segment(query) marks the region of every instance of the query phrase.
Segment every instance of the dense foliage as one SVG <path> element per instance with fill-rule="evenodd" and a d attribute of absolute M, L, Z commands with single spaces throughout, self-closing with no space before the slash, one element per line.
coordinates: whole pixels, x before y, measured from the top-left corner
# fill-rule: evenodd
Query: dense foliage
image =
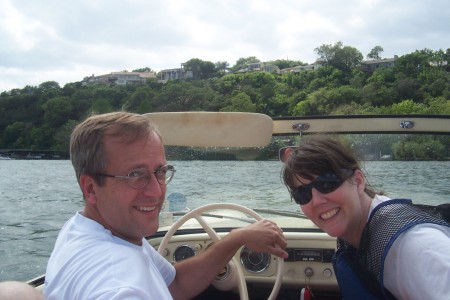
<path fill-rule="evenodd" d="M 0 149 L 41 149 L 67 151 L 70 132 L 76 124 L 91 114 L 122 110 L 140 113 L 170 111 L 240 111 L 264 113 L 272 117 L 283 116 L 337 115 L 348 114 L 450 114 L 450 49 L 435 51 L 425 49 L 402 56 L 396 60 L 395 67 L 378 69 L 373 72 L 363 72 L 359 66 L 363 57 L 357 49 L 337 43 L 333 45 L 324 45 L 316 49 L 317 54 L 325 62 L 324 66 L 316 70 L 281 75 L 265 72 L 226 73 L 238 67 L 228 68 L 228 62 L 213 63 L 194 58 L 186 63 L 195 73 L 195 79 L 188 81 L 170 81 L 164 84 L 151 80 L 144 85 L 108 86 L 104 85 L 82 86 L 81 82 L 69 83 L 61 87 L 54 81 L 45 82 L 36 87 L 30 86 L 0 93 Z M 408 145 L 398 145 L 395 150 L 399 157 L 405 157 L 408 147 L 414 147 L 412 140 Z M 278 60 L 270 63 L 285 67 L 302 64 L 294 61 Z M 255 56 L 238 60 L 239 65 L 259 61 Z M 382 48 L 377 45 L 367 57 L 378 58 Z M 415 141 L 419 146 L 424 141 Z M 447 143 L 444 148 L 450 148 Z"/>

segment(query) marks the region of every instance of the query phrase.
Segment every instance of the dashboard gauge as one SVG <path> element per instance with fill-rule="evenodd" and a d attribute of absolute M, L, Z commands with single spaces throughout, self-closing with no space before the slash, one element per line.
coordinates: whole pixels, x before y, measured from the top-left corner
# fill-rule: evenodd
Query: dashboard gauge
<path fill-rule="evenodd" d="M 174 252 L 173 257 L 176 262 L 195 256 L 196 254 L 195 250 L 191 246 L 187 245 L 180 245 L 182 246 L 178 246 Z"/>
<path fill-rule="evenodd" d="M 249 272 L 258 273 L 262 272 L 268 268 L 270 264 L 271 258 L 270 254 L 266 253 L 255 252 L 244 246 L 241 252 L 240 257 L 241 263 Z"/>

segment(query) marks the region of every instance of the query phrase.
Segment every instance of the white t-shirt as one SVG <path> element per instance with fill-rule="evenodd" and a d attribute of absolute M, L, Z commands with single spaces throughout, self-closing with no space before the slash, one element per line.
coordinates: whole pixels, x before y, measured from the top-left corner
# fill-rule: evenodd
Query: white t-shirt
<path fill-rule="evenodd" d="M 98 223 L 77 213 L 62 228 L 48 263 L 46 272 L 44 294 L 47 300 L 56 299 L 60 300 L 77 299 L 83 300 L 92 299 L 153 299 L 157 300 L 172 299 L 170 292 L 167 288 L 174 279 L 176 271 L 172 265 L 160 255 L 143 239 L 142 246 L 135 245 L 117 237 Z"/>
<path fill-rule="evenodd" d="M 389 251 L 384 264 L 384 286 L 398 299 L 420 299 L 435 300 L 450 299 L 450 227 L 440 226 L 432 224 L 422 224 L 415 226 L 399 236 L 393 244 Z M 377 196 L 372 203 L 369 213 L 379 204 L 390 199 L 383 196 Z"/>

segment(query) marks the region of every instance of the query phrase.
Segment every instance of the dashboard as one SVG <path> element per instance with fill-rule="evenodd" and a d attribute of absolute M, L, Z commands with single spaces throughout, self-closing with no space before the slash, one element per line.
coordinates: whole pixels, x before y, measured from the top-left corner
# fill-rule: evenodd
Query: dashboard
<path fill-rule="evenodd" d="M 317 291 L 339 291 L 332 264 L 332 257 L 336 248 L 336 239 L 329 236 L 322 232 L 286 232 L 285 230 L 284 234 L 288 241 L 288 245 L 286 250 L 289 254 L 289 258 L 285 259 L 284 264 L 284 272 L 282 280 L 282 288 L 299 288 L 307 286 Z M 236 252 L 235 256 L 244 274 L 247 285 L 268 286 L 273 286 L 276 278 L 278 258 L 270 254 L 255 252 L 245 247 L 241 247 L 239 251 Z M 187 234 L 174 235 L 163 252 L 163 256 L 172 263 L 176 263 L 180 261 L 207 251 L 213 242 L 207 233 L 191 233 Z M 147 240 L 157 251 L 163 237 L 153 237 Z M 227 276 L 227 266 L 218 276 L 218 280 Z M 220 237 L 224 236 L 227 232 L 217 232 Z"/>

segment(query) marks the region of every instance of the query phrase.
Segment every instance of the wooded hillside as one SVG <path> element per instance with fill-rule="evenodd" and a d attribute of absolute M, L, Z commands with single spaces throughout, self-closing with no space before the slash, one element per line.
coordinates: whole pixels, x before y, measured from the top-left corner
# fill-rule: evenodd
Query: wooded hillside
<path fill-rule="evenodd" d="M 0 149 L 37 149 L 67 151 L 70 132 L 75 125 L 92 113 L 101 113 L 120 110 L 140 113 L 170 111 L 238 111 L 263 113 L 272 117 L 283 116 L 294 116 L 360 114 L 450 114 L 450 48 L 446 52 L 425 49 L 399 57 L 395 63 L 395 67 L 378 69 L 373 72 L 364 72 L 356 63 L 349 64 L 346 57 L 339 58 L 339 51 L 347 48 L 338 43 L 334 46 L 315 49 L 326 64 L 317 70 L 278 75 L 266 72 L 224 73 L 224 63 L 216 64 L 217 68 L 209 73 L 202 73 L 203 78 L 187 81 L 170 81 L 164 84 L 152 80 L 143 85 L 109 86 L 104 85 L 82 86 L 81 82 L 69 83 L 61 87 L 54 81 L 45 82 L 36 87 L 31 86 L 0 93 Z M 293 62 L 279 60 L 270 63 L 288 66 Z M 198 59 L 193 59 L 191 63 L 210 65 Z M 360 61 L 362 56 L 356 55 Z"/>

